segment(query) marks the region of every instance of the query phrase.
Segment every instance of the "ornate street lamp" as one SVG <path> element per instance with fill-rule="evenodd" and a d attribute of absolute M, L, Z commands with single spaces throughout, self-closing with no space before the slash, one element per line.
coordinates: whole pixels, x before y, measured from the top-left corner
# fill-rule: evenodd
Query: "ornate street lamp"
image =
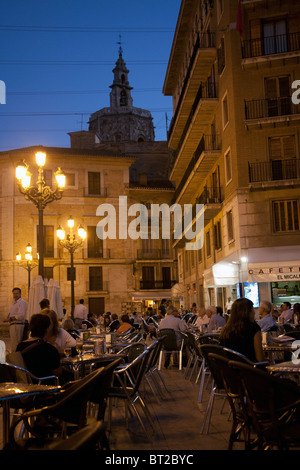
<path fill-rule="evenodd" d="M 33 261 L 32 252 L 32 247 L 29 242 L 26 248 L 25 257 L 25 261 L 22 261 L 22 256 L 20 252 L 19 251 L 16 255 L 16 259 L 21 267 L 22 267 L 27 270 L 28 274 L 28 296 L 29 298 L 29 294 L 31 279 L 31 272 L 38 264 L 37 262 Z"/>
<path fill-rule="evenodd" d="M 20 191 L 25 197 L 25 199 L 33 202 L 37 207 L 39 215 L 39 227 L 38 232 L 39 240 L 38 244 L 39 258 L 39 273 L 44 279 L 44 250 L 43 227 L 43 212 L 46 206 L 53 201 L 61 199 L 63 194 L 63 190 L 65 185 L 65 176 L 59 167 L 55 174 L 56 184 L 55 190 L 45 184 L 43 167 L 44 167 L 46 159 L 46 154 L 42 152 L 36 152 L 36 162 L 38 166 L 38 178 L 36 186 L 31 186 L 31 173 L 29 172 L 27 164 L 23 161 L 19 162 L 16 168 L 16 177 L 18 181 L 18 187 Z"/>
<path fill-rule="evenodd" d="M 72 216 L 68 220 L 68 225 L 70 232 L 68 236 L 60 225 L 57 230 L 57 236 L 59 240 L 59 244 L 70 252 L 71 262 L 71 317 L 73 317 L 74 310 L 75 306 L 74 285 L 74 252 L 81 246 L 82 246 L 84 241 L 86 237 L 86 233 L 85 229 L 80 225 L 78 229 L 78 233 L 79 239 L 76 239 L 73 232 L 74 224 L 74 220 Z"/>

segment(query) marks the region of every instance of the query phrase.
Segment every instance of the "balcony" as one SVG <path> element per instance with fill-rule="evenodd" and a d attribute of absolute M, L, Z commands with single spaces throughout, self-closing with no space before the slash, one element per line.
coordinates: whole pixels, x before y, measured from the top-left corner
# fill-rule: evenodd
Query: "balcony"
<path fill-rule="evenodd" d="M 220 212 L 222 208 L 223 196 L 223 191 L 221 187 L 217 186 L 209 187 L 205 186 L 202 192 L 199 197 L 197 197 L 195 202 L 192 208 L 192 219 L 191 230 L 196 231 L 196 217 L 203 213 L 204 220 L 203 221 L 205 226 Z M 173 238 L 172 243 L 173 248 L 176 247 L 183 247 L 188 240 L 184 236 L 181 238 Z M 197 214 L 197 205 L 203 205 L 203 209 L 200 209 L 200 213 Z M 181 227 L 183 230 L 184 225 L 182 220 L 181 223 Z M 176 230 L 177 234 L 180 230 Z"/>
<path fill-rule="evenodd" d="M 299 180 L 300 176 L 300 160 L 295 158 L 294 159 L 282 160 L 277 160 L 261 162 L 248 163 L 249 178 L 249 182 L 252 188 L 260 189 L 263 182 L 263 187 L 266 189 L 281 186 L 291 186 L 291 184 L 299 186 L 300 182 Z"/>
<path fill-rule="evenodd" d="M 259 64 L 264 65 L 272 63 L 276 61 L 294 58 L 299 58 L 300 54 L 300 32 L 285 34 L 283 35 L 269 36 L 261 38 L 242 41 L 242 55 L 244 68 L 249 68 L 253 66 L 257 67 Z"/>
<path fill-rule="evenodd" d="M 190 202 L 198 189 L 201 182 L 211 170 L 221 153 L 221 140 L 219 135 L 212 134 L 214 135 L 203 135 L 203 136 L 196 150 L 193 155 L 191 160 L 177 188 L 172 203 L 180 202 L 182 204 Z"/>
<path fill-rule="evenodd" d="M 142 250 L 137 250 L 137 260 L 153 260 L 170 259 L 171 253 L 170 255 L 170 251 L 163 250 L 157 249 L 144 250 L 140 249 Z"/>
<path fill-rule="evenodd" d="M 159 290 L 170 289 L 178 282 L 175 280 L 162 280 L 158 281 L 150 280 L 144 280 L 140 281 L 140 290 Z"/>
<path fill-rule="evenodd" d="M 246 125 L 249 127 L 263 127 L 271 125 L 276 125 L 287 124 L 292 122 L 296 122 L 300 120 L 300 105 L 293 104 L 291 97 L 287 96 L 288 97 L 279 97 L 272 99 L 262 99 L 245 101 L 245 111 Z"/>
<path fill-rule="evenodd" d="M 181 180 L 182 174 L 186 171 L 190 161 L 191 155 L 193 155 L 199 145 L 199 141 L 204 133 L 215 111 L 218 104 L 218 99 L 216 93 L 215 83 L 211 78 L 205 83 L 200 83 L 194 102 L 187 120 L 183 129 L 175 152 L 174 161 L 170 176 L 170 179 L 175 181 L 177 185 Z M 172 146 L 169 141 L 169 145 Z"/>
<path fill-rule="evenodd" d="M 169 143 L 171 148 L 176 148 L 183 131 L 185 124 L 191 110 L 198 89 L 199 83 L 206 81 L 211 72 L 211 68 L 216 57 L 216 47 L 215 34 L 210 32 L 206 32 L 201 34 L 198 33 L 197 37 L 186 73 L 178 102 L 169 128 L 168 137 Z M 171 75 L 169 79 L 171 85 L 173 94 L 176 84 L 172 82 Z M 168 94 L 168 89 L 165 89 L 165 94 Z"/>

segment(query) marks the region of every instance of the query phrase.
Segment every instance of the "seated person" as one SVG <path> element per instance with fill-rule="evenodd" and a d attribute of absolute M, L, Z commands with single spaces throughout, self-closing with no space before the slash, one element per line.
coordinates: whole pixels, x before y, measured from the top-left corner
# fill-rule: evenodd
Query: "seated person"
<path fill-rule="evenodd" d="M 111 317 L 112 320 L 110 324 L 109 325 L 110 332 L 114 332 L 115 331 L 119 328 L 120 324 L 120 322 L 117 314 L 112 314 Z"/>
<path fill-rule="evenodd" d="M 220 307 L 210 306 L 207 309 L 207 311 L 213 313 L 210 317 L 209 323 L 208 325 L 207 332 L 210 333 L 223 327 L 226 323 L 226 321 L 222 314 Z"/>
<path fill-rule="evenodd" d="M 61 356 L 63 356 L 66 347 L 76 348 L 76 340 L 64 329 L 59 327 L 58 321 L 56 313 L 52 310 L 48 309 L 45 309 L 40 312 L 48 316 L 49 316 L 51 323 L 51 327 L 48 332 L 45 339 L 50 343 L 56 347 Z"/>
<path fill-rule="evenodd" d="M 119 334 L 131 329 L 132 327 L 132 323 L 131 325 L 129 317 L 127 314 L 123 314 L 120 318 L 120 325 L 116 332 L 118 334 Z"/>
<path fill-rule="evenodd" d="M 80 337 L 79 333 L 74 327 L 74 323 L 71 317 L 67 317 L 63 323 L 62 326 L 63 330 L 64 329 L 75 339 Z"/>
<path fill-rule="evenodd" d="M 31 316 L 29 327 L 30 333 L 30 337 L 24 341 L 20 342 L 17 347 L 17 351 L 21 351 L 27 369 L 33 374 L 38 377 L 45 377 L 55 375 L 60 377 L 62 373 L 62 369 L 60 365 L 60 356 L 57 349 L 51 344 L 44 340 L 48 331 L 51 327 L 51 320 L 47 315 L 39 314 L 35 314 Z"/>
<path fill-rule="evenodd" d="M 260 304 L 259 309 L 259 313 L 260 319 L 256 321 L 260 327 L 262 332 L 266 332 L 268 330 L 273 327 L 276 327 L 277 325 L 272 315 L 272 304 L 268 301 L 261 301 Z"/>
<path fill-rule="evenodd" d="M 261 329 L 255 320 L 255 313 L 252 301 L 245 298 L 240 298 L 233 303 L 230 312 L 230 316 L 226 324 L 222 329 L 220 335 L 220 343 L 221 345 L 238 352 L 245 356 L 253 362 L 263 362 L 265 359 L 262 346 L 262 336 Z"/>

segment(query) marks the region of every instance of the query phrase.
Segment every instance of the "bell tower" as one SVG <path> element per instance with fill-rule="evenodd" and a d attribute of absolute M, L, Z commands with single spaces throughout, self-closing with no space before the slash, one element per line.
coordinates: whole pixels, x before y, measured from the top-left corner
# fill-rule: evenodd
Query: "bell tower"
<path fill-rule="evenodd" d="M 110 97 L 110 108 L 127 107 L 132 107 L 133 102 L 131 94 L 132 87 L 129 86 L 129 82 L 128 77 L 129 71 L 126 66 L 125 62 L 122 55 L 122 48 L 120 45 L 119 50 L 119 57 L 113 70 L 114 76 L 113 84 L 110 86 L 111 90 Z"/>

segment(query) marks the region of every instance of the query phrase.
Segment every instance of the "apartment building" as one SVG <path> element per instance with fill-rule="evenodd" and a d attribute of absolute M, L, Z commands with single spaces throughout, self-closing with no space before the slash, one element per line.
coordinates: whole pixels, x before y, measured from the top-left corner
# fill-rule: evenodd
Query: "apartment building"
<path fill-rule="evenodd" d="M 300 105 L 292 102 L 293 82 L 300 79 L 300 3 L 294 1 L 238 0 L 194 1 L 182 0 L 163 89 L 163 94 L 173 97 L 173 117 L 169 129 L 168 144 L 173 156 L 170 178 L 176 187 L 173 203 L 203 205 L 204 223 L 202 250 L 186 251 L 184 240 L 173 240 L 173 246 L 177 253 L 181 298 L 184 305 L 189 308 L 192 303 L 225 305 L 228 297 L 234 299 L 241 295 L 246 295 L 254 299 L 267 299 L 278 305 L 288 299 L 292 304 L 300 300 L 300 243 L 299 210 L 300 192 L 299 139 Z"/>

